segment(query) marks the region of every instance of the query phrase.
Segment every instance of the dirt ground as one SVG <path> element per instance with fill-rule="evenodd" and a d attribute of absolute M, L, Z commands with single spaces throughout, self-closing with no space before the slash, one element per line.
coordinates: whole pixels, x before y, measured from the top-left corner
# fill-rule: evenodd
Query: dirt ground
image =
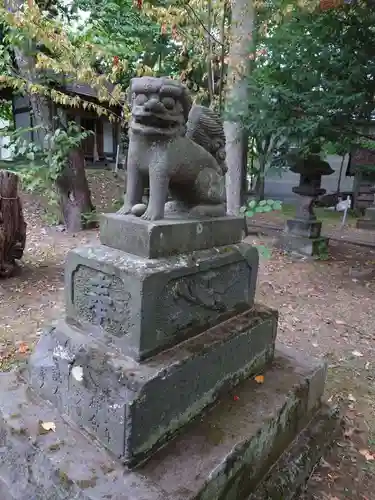
<path fill-rule="evenodd" d="M 330 259 L 326 261 L 296 261 L 274 250 L 270 259 L 261 259 L 257 292 L 258 300 L 280 311 L 278 339 L 285 344 L 329 361 L 329 373 L 326 394 L 328 400 L 341 406 L 345 414 L 346 424 L 342 439 L 316 469 L 303 498 L 307 500 L 320 499 L 340 500 L 344 499 L 375 500 L 375 282 L 374 277 L 375 249 L 357 247 L 341 243 L 332 243 Z M 33 197 L 25 195 L 24 210 L 28 226 L 28 239 L 20 275 L 0 283 L 0 316 L 3 320 L 0 326 L 0 356 L 1 369 L 5 370 L 16 360 L 23 359 L 33 347 L 43 327 L 61 315 L 64 309 L 63 294 L 63 280 L 64 260 L 68 250 L 80 244 L 97 241 L 97 230 L 86 231 L 77 235 L 69 235 L 55 227 L 47 227 L 43 210 Z M 90 172 L 89 178 L 95 204 L 99 210 L 109 211 L 121 194 L 121 184 L 108 172 Z M 249 241 L 273 246 L 271 238 L 249 237 Z"/>

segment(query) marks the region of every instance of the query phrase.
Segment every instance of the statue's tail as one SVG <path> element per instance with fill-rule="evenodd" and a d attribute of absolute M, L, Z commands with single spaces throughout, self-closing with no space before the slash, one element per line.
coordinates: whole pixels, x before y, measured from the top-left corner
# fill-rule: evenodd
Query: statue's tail
<path fill-rule="evenodd" d="M 225 145 L 226 144 L 224 130 L 222 121 L 219 115 L 210 109 L 204 106 L 194 105 L 190 111 L 186 127 L 187 127 L 186 136 L 198 144 L 211 154 L 216 160 L 224 176 L 227 171 Z"/>

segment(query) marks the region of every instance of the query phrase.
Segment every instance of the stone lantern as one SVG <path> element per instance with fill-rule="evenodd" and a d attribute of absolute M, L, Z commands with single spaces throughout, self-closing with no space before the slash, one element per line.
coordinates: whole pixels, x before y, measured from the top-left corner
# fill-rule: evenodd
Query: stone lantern
<path fill-rule="evenodd" d="M 316 198 L 324 194 L 327 191 L 321 187 L 321 180 L 323 175 L 331 175 L 334 171 L 326 161 L 322 160 L 318 154 L 312 154 L 305 158 L 294 156 L 291 160 L 291 171 L 300 175 L 299 185 L 292 188 L 293 192 L 299 195 L 300 199 L 296 211 L 296 216 L 292 219 L 287 220 L 286 224 L 282 237 L 282 245 L 285 249 L 306 255 L 311 256 L 318 254 L 327 249 L 328 239 L 321 237 L 321 230 L 322 222 L 318 221 L 314 212 L 313 207 Z"/>
<path fill-rule="evenodd" d="M 356 176 L 359 187 L 357 196 L 356 197 L 356 208 L 360 208 L 365 209 L 364 216 L 358 219 L 356 224 L 357 228 L 362 229 L 375 230 L 375 152 L 373 149 L 363 148 L 358 148 L 352 153 L 351 170 Z"/>

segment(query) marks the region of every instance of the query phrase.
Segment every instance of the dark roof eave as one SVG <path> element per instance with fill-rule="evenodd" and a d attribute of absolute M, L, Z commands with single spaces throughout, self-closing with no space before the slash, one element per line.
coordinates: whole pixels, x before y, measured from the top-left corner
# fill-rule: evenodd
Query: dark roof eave
<path fill-rule="evenodd" d="M 88 84 L 68 83 L 60 85 L 60 90 L 69 94 L 75 94 L 81 97 L 88 97 L 97 100 L 97 91 Z M 11 100 L 15 93 L 11 87 L 0 87 L 0 99 Z M 115 85 L 108 82 L 106 86 L 110 93 L 115 89 Z M 120 101 L 117 107 L 121 107 L 122 103 Z"/>

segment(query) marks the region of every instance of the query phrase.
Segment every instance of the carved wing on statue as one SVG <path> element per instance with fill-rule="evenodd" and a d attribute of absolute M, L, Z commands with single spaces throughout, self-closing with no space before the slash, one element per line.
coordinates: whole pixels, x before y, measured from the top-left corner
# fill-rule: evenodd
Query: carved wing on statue
<path fill-rule="evenodd" d="M 225 145 L 226 144 L 224 130 L 222 121 L 219 115 L 210 109 L 206 107 L 198 105 L 194 105 L 190 111 L 186 127 L 186 136 L 201 146 L 215 158 L 220 166 L 224 175 L 227 171 Z"/>

